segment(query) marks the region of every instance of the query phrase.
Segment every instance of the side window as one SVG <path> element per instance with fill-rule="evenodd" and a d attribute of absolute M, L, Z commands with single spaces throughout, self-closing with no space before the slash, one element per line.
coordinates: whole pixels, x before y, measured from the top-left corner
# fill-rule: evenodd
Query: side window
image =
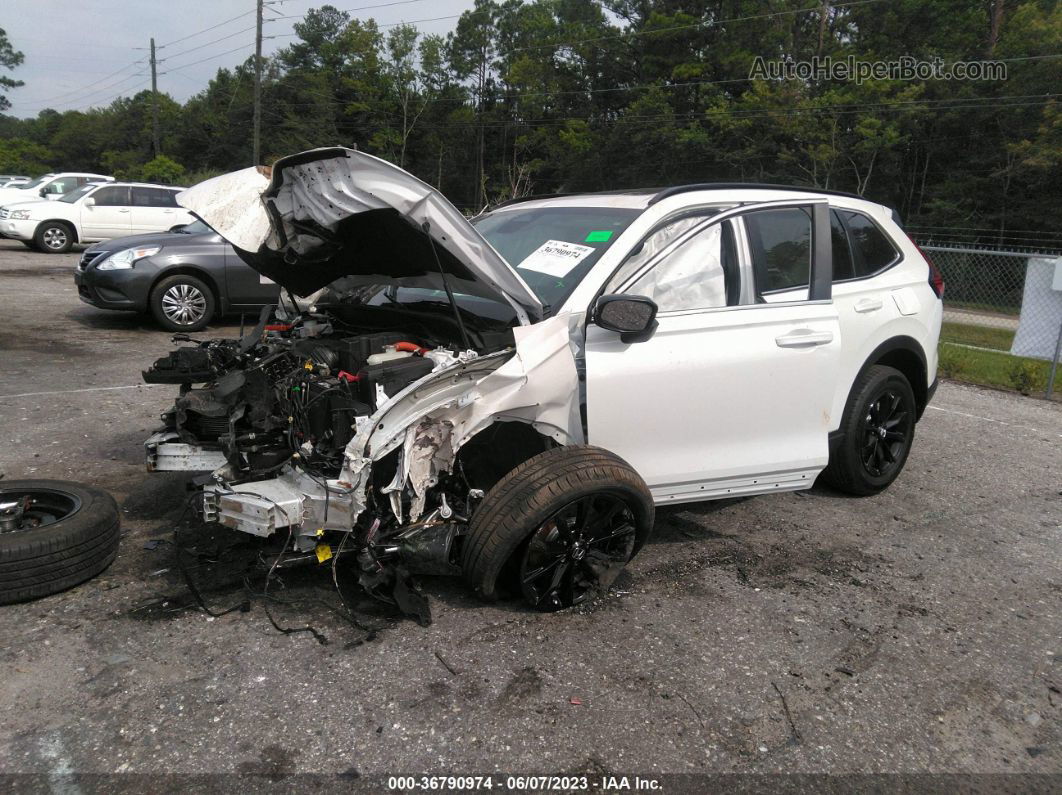
<path fill-rule="evenodd" d="M 651 260 L 685 233 L 702 223 L 714 212 L 678 218 L 663 225 L 654 231 L 633 250 L 608 282 L 605 292 L 617 292 L 630 277 L 638 272 Z"/>
<path fill-rule="evenodd" d="M 129 189 L 124 187 L 105 187 L 101 188 L 92 194 L 96 206 L 126 206 L 129 202 Z"/>
<path fill-rule="evenodd" d="M 804 208 L 781 208 L 753 211 L 744 216 L 749 239 L 757 296 L 773 292 L 804 288 L 791 300 L 807 300 L 810 281 L 812 249 L 812 219 L 810 211 Z"/>
<path fill-rule="evenodd" d="M 75 188 L 76 182 L 74 178 L 60 178 L 52 181 L 47 184 L 44 189 L 46 194 L 53 195 L 62 195 Z"/>
<path fill-rule="evenodd" d="M 145 188 L 131 187 L 132 199 L 132 206 L 137 207 L 150 207 L 155 205 L 152 200 L 151 189 Z"/>
<path fill-rule="evenodd" d="M 836 210 L 830 210 L 833 278 L 834 282 L 850 279 L 856 275 L 852 258 L 848 235 L 840 216 Z"/>
<path fill-rule="evenodd" d="M 853 251 L 856 257 L 856 276 L 866 276 L 872 274 L 891 264 L 898 256 L 897 250 L 885 235 L 870 218 L 859 213 L 845 212 L 844 216 L 847 224 Z"/>
<path fill-rule="evenodd" d="M 654 300 L 661 312 L 722 307 L 736 303 L 738 279 L 735 247 L 729 223 L 716 223 L 705 227 L 680 244 L 637 280 L 627 292 L 645 296 Z"/>
<path fill-rule="evenodd" d="M 157 188 L 151 189 L 153 193 L 153 206 L 167 208 L 176 208 L 179 206 L 176 200 L 177 191 Z"/>

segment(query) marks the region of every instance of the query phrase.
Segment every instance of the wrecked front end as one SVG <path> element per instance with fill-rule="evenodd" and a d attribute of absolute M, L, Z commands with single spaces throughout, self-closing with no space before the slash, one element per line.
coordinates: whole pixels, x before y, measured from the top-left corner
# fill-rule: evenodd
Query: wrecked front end
<path fill-rule="evenodd" d="M 445 198 L 428 185 L 385 161 L 348 149 L 330 147 L 280 159 L 272 169 L 247 169 L 206 181 L 179 195 L 178 201 L 227 239 L 243 261 L 284 288 L 281 306 L 264 309 L 255 327 L 234 340 L 191 341 L 159 360 L 143 375 L 148 382 L 180 384 L 174 407 L 163 415 L 164 427 L 146 442 L 149 470 L 211 471 L 195 479 L 202 518 L 257 537 L 282 539 L 284 557 L 323 561 L 349 556 L 357 560 L 360 582 L 370 593 L 400 603 L 409 592 L 408 572 L 456 573 L 460 546 L 478 501 L 491 486 L 523 460 L 550 447 L 582 441 L 578 383 L 567 316 L 542 320 L 543 306 L 521 277 Z"/>
<path fill-rule="evenodd" d="M 163 427 L 146 441 L 148 468 L 157 471 L 212 471 L 192 481 L 201 496 L 195 503 L 204 520 L 282 544 L 280 562 L 325 562 L 339 556 L 355 561 L 358 580 L 367 591 L 423 619 L 426 607 L 407 578 L 413 574 L 459 574 L 460 549 L 479 498 L 502 476 L 526 458 L 549 447 L 580 442 L 578 386 L 567 320 L 560 317 L 503 331 L 471 328 L 479 349 L 466 349 L 421 325 L 413 332 L 366 330 L 354 334 L 337 315 L 322 311 L 293 313 L 281 309 L 279 317 L 264 312 L 259 325 L 239 339 L 189 343 L 160 359 L 144 375 L 146 382 L 179 384 L 175 405 L 163 415 Z"/>

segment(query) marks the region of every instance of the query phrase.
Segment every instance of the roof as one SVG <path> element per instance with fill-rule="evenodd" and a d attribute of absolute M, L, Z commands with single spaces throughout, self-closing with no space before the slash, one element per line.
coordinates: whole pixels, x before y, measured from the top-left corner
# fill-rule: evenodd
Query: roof
<path fill-rule="evenodd" d="M 639 188 L 616 191 L 581 193 L 563 193 L 535 195 L 511 199 L 488 208 L 492 211 L 518 204 L 529 204 L 534 207 L 534 202 L 553 205 L 566 204 L 586 206 L 589 200 L 595 206 L 619 206 L 645 208 L 666 198 L 682 193 L 698 191 L 766 189 L 839 196 L 869 201 L 856 194 L 813 187 L 764 183 L 718 182 L 714 183 L 696 183 L 665 188 Z M 560 202 L 556 200 L 572 200 Z"/>

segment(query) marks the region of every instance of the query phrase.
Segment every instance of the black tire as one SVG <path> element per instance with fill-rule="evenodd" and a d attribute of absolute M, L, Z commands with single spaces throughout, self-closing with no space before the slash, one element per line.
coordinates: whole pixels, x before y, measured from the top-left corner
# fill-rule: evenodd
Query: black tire
<path fill-rule="evenodd" d="M 590 446 L 555 447 L 526 461 L 502 478 L 487 494 L 476 511 L 462 549 L 462 569 L 466 580 L 485 601 L 497 598 L 500 581 L 508 574 L 517 573 L 517 590 L 531 606 L 541 610 L 562 609 L 606 590 L 622 568 L 647 541 L 653 526 L 654 508 L 651 494 L 641 477 L 622 459 L 606 450 Z M 562 587 L 554 582 L 532 594 L 521 579 L 540 534 L 560 528 L 563 511 L 584 509 L 586 517 L 592 516 L 595 504 L 601 506 L 601 520 L 610 509 L 616 511 L 608 521 L 623 529 L 623 535 L 587 541 L 582 553 L 575 558 L 582 536 L 577 523 L 566 527 L 565 536 L 554 539 L 559 546 L 568 545 L 557 565 L 566 567 L 563 577 L 570 582 Z M 599 542 L 619 545 L 603 551 L 608 557 L 602 572 L 591 560 L 601 561 L 602 547 L 589 554 L 590 545 Z"/>
<path fill-rule="evenodd" d="M 844 411 L 840 428 L 844 433 L 843 442 L 832 452 L 829 463 L 822 475 L 823 480 L 840 491 L 860 496 L 877 494 L 889 486 L 902 471 L 913 443 L 917 406 L 911 385 L 903 374 L 890 366 L 873 365 L 859 377 L 853 387 Z"/>
<path fill-rule="evenodd" d="M 36 249 L 44 253 L 60 254 L 68 252 L 74 244 L 76 235 L 74 230 L 68 223 L 61 221 L 44 221 L 35 230 L 33 242 Z"/>
<path fill-rule="evenodd" d="M 0 605 L 39 598 L 68 589 L 97 575 L 109 566 L 116 556 L 120 537 L 120 522 L 118 508 L 113 498 L 101 489 L 66 481 L 41 480 L 0 481 L 0 504 L 33 494 L 45 496 L 44 504 L 58 507 L 33 508 L 32 518 L 38 520 L 46 513 L 43 524 L 0 532 Z"/>
<path fill-rule="evenodd" d="M 161 279 L 152 291 L 149 302 L 150 308 L 158 323 L 167 330 L 178 332 L 191 332 L 203 330 L 213 318 L 217 303 L 213 290 L 202 280 L 194 276 L 183 274 L 179 274 Z"/>

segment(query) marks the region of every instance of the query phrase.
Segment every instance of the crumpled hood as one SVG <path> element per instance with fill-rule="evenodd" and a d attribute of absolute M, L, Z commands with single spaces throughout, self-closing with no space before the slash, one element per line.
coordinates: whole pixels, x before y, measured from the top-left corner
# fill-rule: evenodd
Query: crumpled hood
<path fill-rule="evenodd" d="M 454 291 L 494 297 L 511 304 L 522 324 L 542 318 L 542 303 L 518 274 L 446 198 L 430 186 L 389 162 L 348 148 L 334 147 L 312 150 L 278 160 L 272 168 L 248 168 L 210 179 L 178 194 L 177 201 L 216 230 L 252 268 L 298 295 L 307 295 L 342 277 L 361 277 L 368 283 L 426 284 L 438 279 L 441 266 Z"/>

